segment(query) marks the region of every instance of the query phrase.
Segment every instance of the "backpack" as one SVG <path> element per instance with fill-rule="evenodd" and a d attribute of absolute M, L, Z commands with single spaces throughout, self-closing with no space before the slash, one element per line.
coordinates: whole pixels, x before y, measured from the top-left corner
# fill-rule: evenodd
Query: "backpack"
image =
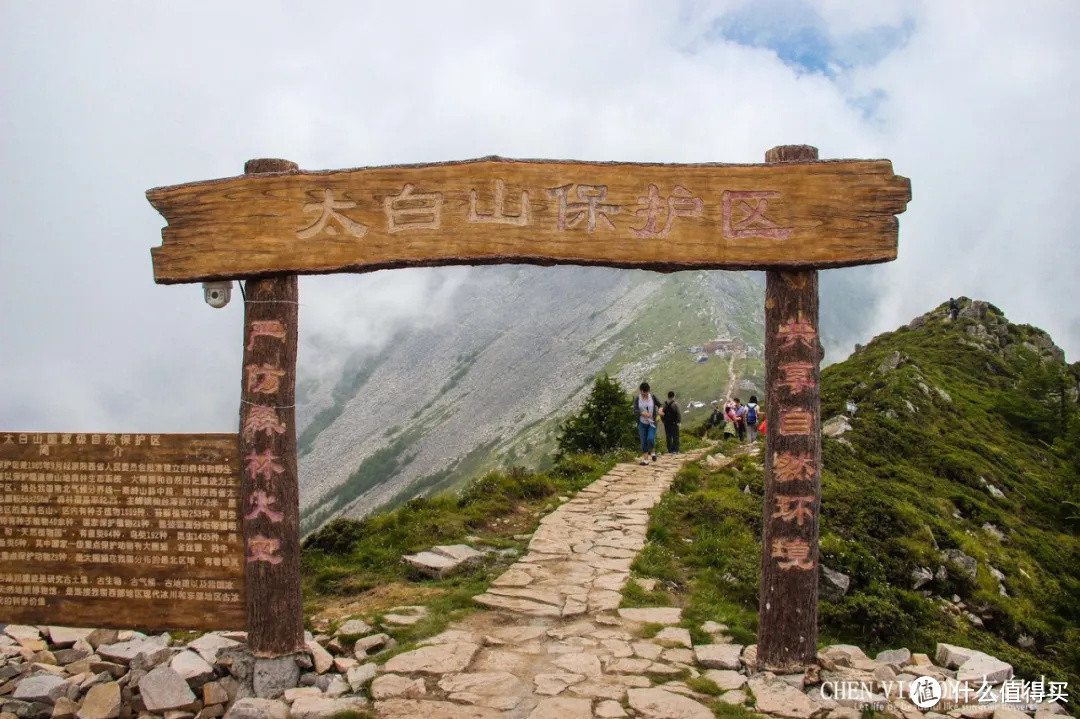
<path fill-rule="evenodd" d="M 747 423 L 752 424 L 756 424 L 758 419 L 758 415 L 757 410 L 758 408 L 756 404 L 750 404 L 746 406 L 748 407 L 746 417 Z"/>

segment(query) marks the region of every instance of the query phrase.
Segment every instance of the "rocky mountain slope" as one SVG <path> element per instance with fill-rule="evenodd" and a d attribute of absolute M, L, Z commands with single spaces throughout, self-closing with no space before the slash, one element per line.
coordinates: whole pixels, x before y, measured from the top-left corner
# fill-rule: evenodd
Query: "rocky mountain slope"
<path fill-rule="evenodd" d="M 435 326 L 403 331 L 378 355 L 351 355 L 341 375 L 319 381 L 301 375 L 298 390 L 302 528 L 306 533 L 335 516 L 361 517 L 381 505 L 397 503 L 417 494 L 458 486 L 489 467 L 516 464 L 541 467 L 550 460 L 558 423 L 583 400 L 593 376 L 605 370 L 630 387 L 647 378 L 660 390 L 675 389 L 683 400 L 714 400 L 727 384 L 729 370 L 735 369 L 748 390 L 760 384 L 763 332 L 761 276 L 742 273 L 677 273 L 673 275 L 579 267 L 545 268 L 507 266 L 480 270 L 454 294 L 443 314 L 448 318 Z M 731 357 L 686 350 L 720 338 L 746 345 L 732 365 Z"/>
<path fill-rule="evenodd" d="M 1011 324 L 992 304 L 966 300 L 954 322 L 944 306 L 874 339 L 846 360 L 822 371 L 823 463 L 821 517 L 821 638 L 854 643 L 873 651 L 901 646 L 933 655 L 936 641 L 970 647 L 1005 660 L 1023 675 L 1080 683 L 1080 409 L 1077 404 L 1080 363 L 1068 365 L 1048 334 L 1031 326 Z M 686 605 L 693 616 L 717 618 L 746 640 L 756 631 L 763 488 L 761 460 L 744 457 L 727 468 L 706 465 L 679 478 L 654 512 L 648 543 L 633 568 L 664 581 L 665 591 L 649 601 Z"/>

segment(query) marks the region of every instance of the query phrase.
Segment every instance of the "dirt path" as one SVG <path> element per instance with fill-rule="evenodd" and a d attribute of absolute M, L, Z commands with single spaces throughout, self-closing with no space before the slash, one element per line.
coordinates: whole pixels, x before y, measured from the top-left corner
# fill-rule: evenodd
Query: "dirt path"
<path fill-rule="evenodd" d="M 729 360 L 728 371 L 728 380 L 723 397 L 723 401 L 725 402 L 734 396 L 738 380 L 735 370 L 736 354 L 733 352 Z"/>
<path fill-rule="evenodd" d="M 680 679 L 698 673 L 688 630 L 670 626 L 651 639 L 640 639 L 643 623 L 677 625 L 681 620 L 680 608 L 617 609 L 634 558 L 644 546 L 649 514 L 684 462 L 702 457 L 703 449 L 681 455 L 666 455 L 651 465 L 620 464 L 542 520 L 524 556 L 475 599 L 492 610 L 475 613 L 418 649 L 391 658 L 370 687 L 378 716 L 384 719 L 496 719 L 583 719 L 624 717 L 628 709 L 643 717 L 711 718 L 713 714 Z M 742 646 L 727 644 L 719 634 L 715 640 L 737 663 Z M 654 680 L 667 683 L 654 688 Z"/>

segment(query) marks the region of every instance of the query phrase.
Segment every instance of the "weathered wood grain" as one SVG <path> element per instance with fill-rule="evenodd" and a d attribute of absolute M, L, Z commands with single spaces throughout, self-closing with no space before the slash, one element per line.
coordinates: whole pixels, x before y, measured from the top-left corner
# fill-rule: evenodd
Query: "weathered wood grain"
<path fill-rule="evenodd" d="M 758 667 L 785 672 L 800 671 L 816 661 L 818 605 L 820 484 L 821 471 L 820 364 L 822 353 L 818 331 L 818 272 L 814 270 L 795 271 L 768 271 L 766 277 L 765 328 L 766 419 L 767 424 L 758 638 Z M 765 159 L 776 162 L 817 158 L 817 149 L 806 146 L 781 146 L 768 151 Z"/>
<path fill-rule="evenodd" d="M 156 282 L 175 283 L 287 273 L 305 274 L 368 271 L 395 267 L 516 262 L 539 264 L 587 264 L 669 271 L 683 269 L 763 269 L 841 266 L 889 261 L 897 257 L 897 215 L 910 199 L 910 181 L 894 174 L 888 160 L 853 160 L 751 165 L 713 164 L 653 164 L 528 161 L 487 158 L 464 162 L 247 176 L 151 189 L 147 199 L 166 218 L 162 246 L 151 249 Z"/>
<path fill-rule="evenodd" d="M 298 281 L 295 275 L 250 279 L 246 284 L 240 418 L 239 454 L 244 464 L 241 493 L 247 588 L 248 643 L 254 655 L 261 657 L 283 656 L 303 650 L 303 612 L 300 579 L 299 505 L 295 397 L 298 326 Z M 285 160 L 252 160 L 247 163 L 244 171 L 252 173 L 282 170 L 295 165 Z"/>
<path fill-rule="evenodd" d="M 129 628 L 153 631 L 176 629 L 245 629 L 243 559 L 237 498 L 239 471 L 235 434 L 0 433 L 0 622 Z"/>

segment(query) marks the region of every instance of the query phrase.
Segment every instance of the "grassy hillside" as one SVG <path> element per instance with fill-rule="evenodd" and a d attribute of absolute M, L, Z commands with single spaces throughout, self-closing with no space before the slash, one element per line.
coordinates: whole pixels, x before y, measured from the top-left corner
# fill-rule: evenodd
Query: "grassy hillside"
<path fill-rule="evenodd" d="M 850 576 L 851 588 L 839 603 L 821 602 L 822 640 L 855 642 L 870 650 L 902 646 L 930 653 L 938 640 L 983 649 L 1013 664 L 1022 676 L 1055 678 L 1080 687 L 1080 462 L 1076 390 L 1080 365 L 1067 366 L 1047 336 L 1035 328 L 1010 324 L 992 305 L 970 305 L 957 322 L 947 321 L 943 307 L 875 340 L 846 361 L 825 369 L 822 376 L 822 415 L 827 419 L 856 405 L 849 432 L 824 442 L 821 523 L 821 564 Z M 688 628 L 708 617 L 729 623 L 738 638 L 751 641 L 756 627 L 763 483 L 761 457 L 742 456 L 727 468 L 687 467 L 653 514 L 648 543 L 634 570 L 664 580 L 657 592 L 627 591 L 627 603 L 685 604 Z M 978 562 L 973 577 L 943 553 L 956 549 Z M 915 577 L 926 570 L 935 577 L 916 589 Z"/>

